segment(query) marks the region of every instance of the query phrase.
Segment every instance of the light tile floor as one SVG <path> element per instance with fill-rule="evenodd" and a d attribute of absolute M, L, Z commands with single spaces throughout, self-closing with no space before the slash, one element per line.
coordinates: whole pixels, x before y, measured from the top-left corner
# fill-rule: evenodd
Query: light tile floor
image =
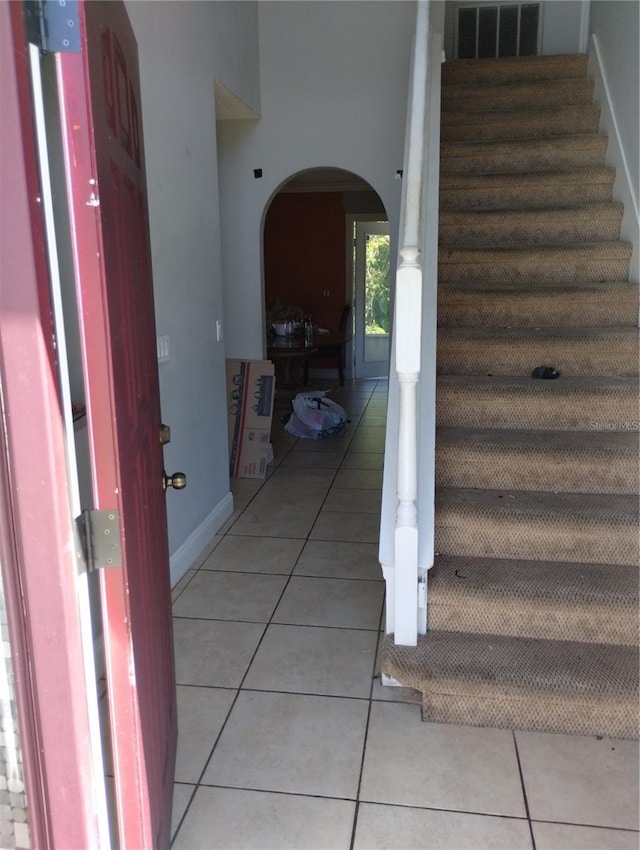
<path fill-rule="evenodd" d="M 256 850 L 372 850 L 382 848 L 433 850 L 638 850 L 638 746 L 633 742 L 421 723 L 418 693 L 380 686 L 376 657 L 382 621 L 383 589 L 377 554 L 386 382 L 370 381 L 349 384 L 331 395 L 346 407 L 352 421 L 346 436 L 319 442 L 292 439 L 274 417 L 274 461 L 266 481 L 234 480 L 235 511 L 202 560 L 174 589 L 175 638 L 179 715 L 179 741 L 173 818 L 174 848 L 182 850 L 249 848 Z"/>

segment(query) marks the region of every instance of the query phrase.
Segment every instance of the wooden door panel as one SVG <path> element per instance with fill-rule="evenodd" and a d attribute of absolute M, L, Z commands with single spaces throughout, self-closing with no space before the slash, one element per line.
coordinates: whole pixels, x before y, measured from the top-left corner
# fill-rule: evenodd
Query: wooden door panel
<path fill-rule="evenodd" d="M 123 567 L 101 572 L 106 661 L 121 847 L 168 847 L 176 734 L 175 684 L 162 452 L 159 436 L 160 414 L 146 192 L 136 43 L 122 2 L 86 2 L 79 5 L 84 49 L 82 55 L 62 54 L 59 58 L 59 82 L 66 135 L 66 164 L 72 200 L 75 265 L 84 360 L 88 424 L 95 508 L 119 510 Z"/>

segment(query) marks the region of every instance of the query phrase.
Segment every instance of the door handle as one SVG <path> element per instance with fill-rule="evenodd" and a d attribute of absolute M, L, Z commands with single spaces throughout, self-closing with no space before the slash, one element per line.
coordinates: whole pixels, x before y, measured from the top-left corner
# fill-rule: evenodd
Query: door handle
<path fill-rule="evenodd" d="M 163 489 L 166 491 L 170 486 L 177 490 L 180 490 L 185 488 L 187 484 L 187 478 L 185 474 L 181 472 L 177 472 L 170 476 L 165 471 L 163 474 Z"/>

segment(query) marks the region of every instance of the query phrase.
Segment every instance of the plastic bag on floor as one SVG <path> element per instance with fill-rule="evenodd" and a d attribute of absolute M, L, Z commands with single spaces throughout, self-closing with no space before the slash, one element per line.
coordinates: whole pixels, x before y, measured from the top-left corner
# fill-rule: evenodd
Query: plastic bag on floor
<path fill-rule="evenodd" d="M 347 422 L 346 411 L 338 404 L 332 400 L 327 398 L 324 391 L 298 393 L 292 403 L 293 411 L 288 421 L 284 426 L 286 431 L 294 436 L 312 439 L 322 439 L 341 434 L 346 430 Z"/>

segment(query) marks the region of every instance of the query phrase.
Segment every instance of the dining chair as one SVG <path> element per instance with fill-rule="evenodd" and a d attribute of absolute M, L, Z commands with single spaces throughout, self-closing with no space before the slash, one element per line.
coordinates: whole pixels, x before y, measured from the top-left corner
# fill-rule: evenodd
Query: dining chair
<path fill-rule="evenodd" d="M 340 383 L 344 385 L 345 354 L 346 344 L 351 335 L 347 333 L 347 328 L 351 310 L 351 306 L 347 304 L 343 309 L 338 328 L 338 335 L 334 334 L 330 334 L 327 338 L 326 344 L 323 344 L 323 337 L 317 334 L 314 340 L 314 345 L 318 349 L 311 359 L 314 361 L 321 359 L 326 359 L 337 360 L 337 365 Z M 305 386 L 308 382 L 309 360 L 305 360 L 303 380 Z"/>

